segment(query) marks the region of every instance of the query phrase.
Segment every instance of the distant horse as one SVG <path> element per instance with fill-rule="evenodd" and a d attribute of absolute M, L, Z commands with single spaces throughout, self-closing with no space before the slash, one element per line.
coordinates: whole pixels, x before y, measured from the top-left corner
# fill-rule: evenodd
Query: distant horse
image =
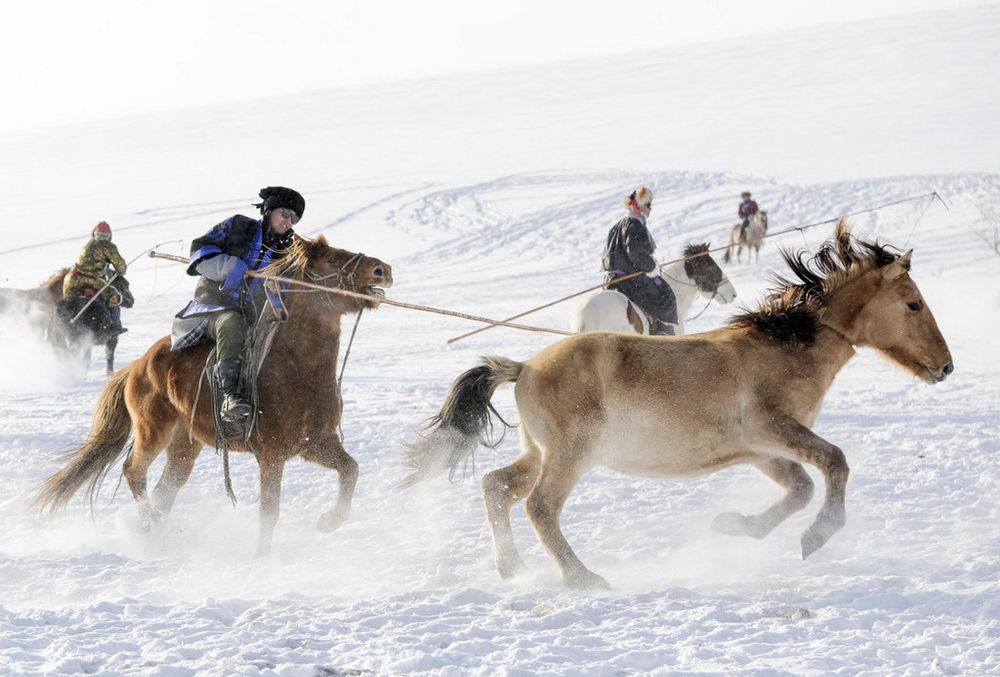
<path fill-rule="evenodd" d="M 38 287 L 28 289 L 0 288 L 0 312 L 14 312 L 27 315 L 31 326 L 37 331 L 40 340 L 47 340 L 55 350 L 75 360 L 79 360 L 84 370 L 89 365 L 92 345 L 105 345 L 106 371 L 109 376 L 113 372 L 114 356 L 118 341 L 118 334 L 108 330 L 111 322 L 109 309 L 102 301 L 95 301 L 73 322 L 89 299 L 82 297 L 63 299 L 63 282 L 70 269 L 62 267 Z M 132 307 L 133 299 L 127 280 L 119 276 L 113 283 L 121 298 L 123 307 Z"/>
<path fill-rule="evenodd" d="M 732 256 L 732 250 L 736 249 L 737 262 L 741 261 L 742 250 L 745 246 L 748 251 L 748 263 L 751 263 L 751 254 L 756 253 L 756 259 L 759 263 L 759 250 L 768 228 L 768 220 L 767 211 L 759 210 L 751 219 L 746 231 L 745 237 L 741 237 L 742 231 L 742 224 L 736 224 L 731 228 L 730 243 L 724 257 L 724 263 L 730 263 Z"/>
<path fill-rule="evenodd" d="M 709 243 L 687 245 L 684 251 L 684 260 L 673 263 L 660 271 L 660 277 L 673 291 L 676 301 L 678 324 L 675 330 L 676 336 L 685 334 L 688 314 L 697 296 L 703 296 L 709 304 L 713 299 L 721 304 L 728 304 L 738 296 L 732 284 L 709 253 Z M 575 310 L 571 322 L 571 330 L 576 333 L 599 331 L 613 331 L 649 335 L 649 323 L 645 312 L 638 308 L 623 294 L 612 286 L 587 298 Z"/>
<path fill-rule="evenodd" d="M 92 346 L 101 345 L 105 346 L 106 375 L 110 377 L 114 371 L 114 357 L 118 342 L 119 332 L 113 328 L 111 309 L 102 299 L 92 300 L 92 297 L 72 296 L 63 298 L 56 304 L 55 315 L 48 330 L 48 337 L 53 346 L 71 357 L 77 359 L 84 372 L 90 364 Z M 118 275 L 109 284 L 118 292 L 122 308 L 131 308 L 134 304 L 134 298 L 130 291 L 129 284 L 125 277 Z"/>
<path fill-rule="evenodd" d="M 491 396 L 500 384 L 516 381 L 515 398 L 520 418 L 521 455 L 513 464 L 485 475 L 481 483 L 500 576 L 509 578 L 523 566 L 514 544 L 509 513 L 513 505 L 526 498 L 526 512 L 538 536 L 569 586 L 608 586 L 579 560 L 559 527 L 560 514 L 573 487 L 587 470 L 600 465 L 628 474 L 662 478 L 708 474 L 738 463 L 751 463 L 786 491 L 784 498 L 756 516 L 726 511 L 715 518 L 714 529 L 730 535 L 762 538 L 810 501 L 814 486 L 802 464 L 817 466 L 826 479 L 826 498 L 816 518 L 800 539 L 803 558 L 820 548 L 846 523 L 845 492 L 849 469 L 844 451 L 811 431 L 832 380 L 860 346 L 870 346 L 927 383 L 938 383 L 953 371 L 952 357 L 929 308 L 909 274 L 912 250 L 899 256 L 878 243 L 853 240 L 845 224 L 839 224 L 834 239 L 825 243 L 811 260 L 784 251 L 783 255 L 797 281 L 783 280 L 758 309 L 735 316 L 726 328 L 684 337 L 647 337 L 613 333 L 582 334 L 559 341 L 523 363 L 495 356 L 460 376 L 453 385 L 431 431 L 411 448 L 409 484 L 462 463 L 472 454 L 489 424 Z"/>
<path fill-rule="evenodd" d="M 14 311 L 22 313 L 26 310 L 35 309 L 50 313 L 54 311 L 55 304 L 62 298 L 63 280 L 70 268 L 62 268 L 37 287 L 28 289 L 6 288 L 0 288 L 0 312 Z"/>
<path fill-rule="evenodd" d="M 336 503 L 319 517 L 320 531 L 334 531 L 347 519 L 358 476 L 358 464 L 345 450 L 337 430 L 343 406 L 335 374 L 341 335 L 341 315 L 376 307 L 382 287 L 392 286 L 391 267 L 377 259 L 330 247 L 322 236 L 312 241 L 297 238 L 287 254 L 266 271 L 372 295 L 371 300 L 321 292 L 295 294 L 289 304 L 290 318 L 279 327 L 257 380 L 258 423 L 252 437 L 253 448 L 241 441 L 231 442 L 232 451 L 254 451 L 260 470 L 260 529 L 258 552 L 268 553 L 279 512 L 281 482 L 285 462 L 294 455 L 339 472 L 340 488 Z M 148 528 L 167 515 L 181 486 L 185 483 L 203 446 L 217 443 L 211 393 L 198 396 L 204 368 L 212 346 L 204 343 L 171 352 L 170 337 L 164 337 L 151 346 L 144 355 L 115 374 L 105 387 L 97 404 L 91 432 L 84 444 L 69 457 L 67 465 L 44 482 L 36 503 L 43 511 L 58 512 L 84 484 L 92 501 L 111 465 L 125 455 L 123 474 L 139 508 L 143 526 Z M 147 490 L 147 470 L 165 447 L 167 455 L 165 468 L 151 495 Z M 131 435 L 135 442 L 126 455 L 126 444 Z"/>

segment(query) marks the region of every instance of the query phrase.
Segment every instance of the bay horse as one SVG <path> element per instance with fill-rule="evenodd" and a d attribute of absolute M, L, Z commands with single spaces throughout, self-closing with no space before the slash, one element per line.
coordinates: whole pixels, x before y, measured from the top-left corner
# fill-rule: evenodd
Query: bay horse
<path fill-rule="evenodd" d="M 687 245 L 683 253 L 684 259 L 664 267 L 659 274 L 664 283 L 670 286 L 675 296 L 678 322 L 675 328 L 675 335 L 686 334 L 686 323 L 690 309 L 697 297 L 701 296 L 709 303 L 715 301 L 721 304 L 731 303 L 737 296 L 735 288 L 709 253 L 709 243 Z M 649 335 L 649 322 L 645 312 L 639 308 L 613 286 L 590 295 L 575 309 L 571 322 L 571 330 L 576 333 L 599 331 L 613 331 Z"/>
<path fill-rule="evenodd" d="M 513 505 L 526 498 L 526 512 L 539 538 L 569 586 L 606 587 L 608 582 L 581 563 L 560 529 L 559 517 L 569 494 L 584 473 L 598 465 L 629 474 L 663 479 L 712 473 L 737 463 L 750 463 L 787 491 L 781 500 L 757 515 L 722 512 L 712 526 L 724 534 L 762 538 L 810 501 L 814 486 L 802 464 L 817 466 L 826 481 L 826 497 L 816 519 L 800 538 L 803 559 L 822 547 L 846 522 L 845 491 L 849 468 L 843 450 L 811 431 L 832 380 L 860 347 L 872 347 L 926 383 L 942 382 L 953 370 L 952 356 L 929 308 L 909 274 L 912 250 L 900 255 L 881 244 L 854 239 L 843 222 L 812 258 L 783 251 L 794 278 L 782 278 L 757 309 L 734 316 L 725 328 L 683 337 L 639 336 L 616 333 L 579 334 L 556 343 L 524 362 L 491 356 L 456 379 L 440 412 L 432 420 L 430 432 L 411 447 L 409 485 L 469 459 L 490 422 L 490 397 L 500 384 L 516 381 L 515 398 L 520 420 L 521 455 L 510 465 L 484 475 L 482 482 L 487 517 L 492 533 L 499 575 L 509 578 L 523 566 L 513 541 L 509 512 Z"/>
<path fill-rule="evenodd" d="M 756 253 L 756 259 L 759 263 L 759 250 L 768 228 L 768 216 L 766 211 L 758 210 L 750 221 L 746 231 L 745 237 L 741 237 L 742 233 L 742 224 L 738 223 L 731 228 L 729 245 L 724 256 L 724 263 L 730 263 L 733 251 L 735 248 L 737 262 L 741 262 L 741 257 L 744 246 L 748 251 L 748 263 L 751 263 L 751 255 Z"/>
<path fill-rule="evenodd" d="M 257 427 L 251 438 L 253 449 L 241 440 L 229 443 L 232 451 L 254 451 L 259 465 L 260 493 L 259 555 L 269 553 L 274 528 L 278 520 L 282 474 L 285 462 L 296 455 L 339 473 L 339 490 L 336 503 L 319 517 L 320 531 L 333 531 L 347 520 L 358 476 L 358 464 L 345 449 L 337 431 L 343 408 L 336 377 L 336 365 L 340 344 L 342 315 L 376 307 L 383 289 L 392 285 L 391 267 L 378 259 L 331 247 L 322 235 L 311 242 L 297 237 L 285 256 L 264 271 L 372 295 L 372 300 L 322 292 L 295 294 L 289 305 L 289 318 L 278 329 L 257 381 L 258 410 Z M 138 506 L 144 528 L 150 527 L 167 516 L 178 492 L 188 478 L 202 447 L 217 442 L 211 396 L 207 392 L 198 397 L 199 383 L 212 345 L 204 343 L 172 352 L 169 336 L 154 343 L 143 356 L 116 373 L 101 392 L 88 440 L 67 458 L 66 466 L 46 480 L 35 502 L 41 511 L 52 514 L 61 510 L 84 484 L 92 504 L 110 466 L 125 455 L 122 473 Z M 164 470 L 151 495 L 147 490 L 147 470 L 163 449 L 168 456 Z M 135 442 L 125 454 L 130 435 Z"/>

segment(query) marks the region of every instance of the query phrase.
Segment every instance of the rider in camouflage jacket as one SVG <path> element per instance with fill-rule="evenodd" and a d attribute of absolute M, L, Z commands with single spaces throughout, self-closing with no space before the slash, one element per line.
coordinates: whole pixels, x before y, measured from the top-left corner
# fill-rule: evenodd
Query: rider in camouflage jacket
<path fill-rule="evenodd" d="M 115 244 L 111 242 L 112 233 L 110 227 L 105 221 L 101 221 L 92 231 L 92 236 L 85 246 L 79 258 L 64 279 L 63 297 L 76 296 L 91 297 L 98 293 L 107 283 L 115 272 L 121 277 L 125 274 L 127 265 Z M 122 331 L 120 315 L 121 296 L 114 286 L 108 286 L 101 294 L 101 301 L 107 305 L 111 312 L 114 330 Z"/>

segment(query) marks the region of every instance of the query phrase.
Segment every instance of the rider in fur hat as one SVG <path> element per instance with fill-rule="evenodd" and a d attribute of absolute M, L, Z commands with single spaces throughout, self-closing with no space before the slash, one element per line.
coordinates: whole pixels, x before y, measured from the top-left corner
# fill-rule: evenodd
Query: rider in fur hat
<path fill-rule="evenodd" d="M 254 205 L 261 213 L 260 220 L 237 214 L 218 224 L 203 236 L 192 241 L 188 274 L 200 276 L 193 299 L 175 318 L 172 334 L 172 349 L 195 345 L 205 336 L 216 342 L 216 371 L 221 393 L 220 417 L 227 423 L 245 423 L 251 412 L 251 406 L 238 389 L 244 342 L 248 326 L 255 318 L 253 301 L 263 286 L 262 279 L 245 277 L 246 272 L 260 269 L 281 258 L 293 241 L 293 227 L 303 216 L 305 205 L 303 196 L 293 189 L 282 187 L 266 187 L 259 192 L 261 202 Z M 280 298 L 273 296 L 271 302 L 280 305 Z"/>

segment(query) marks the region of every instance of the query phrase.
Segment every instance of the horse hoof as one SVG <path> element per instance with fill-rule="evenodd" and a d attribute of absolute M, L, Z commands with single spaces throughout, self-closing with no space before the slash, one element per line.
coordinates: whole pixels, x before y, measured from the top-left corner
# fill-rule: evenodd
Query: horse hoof
<path fill-rule="evenodd" d="M 600 576 L 588 570 L 584 570 L 565 579 L 566 585 L 571 588 L 585 590 L 609 590 L 611 587 L 607 580 Z"/>
<path fill-rule="evenodd" d="M 330 533 L 338 529 L 347 521 L 348 515 L 329 512 L 323 514 L 319 519 L 317 525 L 320 532 L 325 533 Z"/>
<path fill-rule="evenodd" d="M 801 543 L 802 560 L 806 560 L 812 554 L 821 548 L 825 543 L 828 540 L 815 530 L 810 528 L 802 534 Z"/>
<path fill-rule="evenodd" d="M 145 533 L 150 533 L 160 522 L 162 518 L 161 512 L 151 505 L 147 503 L 139 506 L 139 521 L 140 529 Z"/>
<path fill-rule="evenodd" d="M 742 514 L 734 512 L 724 512 L 717 515 L 712 521 L 711 528 L 714 532 L 732 536 L 743 536 L 748 535 L 749 531 L 748 517 Z"/>
<path fill-rule="evenodd" d="M 496 568 L 501 579 L 508 580 L 520 574 L 525 568 L 522 560 L 517 556 L 510 558 L 497 558 L 496 563 Z"/>

